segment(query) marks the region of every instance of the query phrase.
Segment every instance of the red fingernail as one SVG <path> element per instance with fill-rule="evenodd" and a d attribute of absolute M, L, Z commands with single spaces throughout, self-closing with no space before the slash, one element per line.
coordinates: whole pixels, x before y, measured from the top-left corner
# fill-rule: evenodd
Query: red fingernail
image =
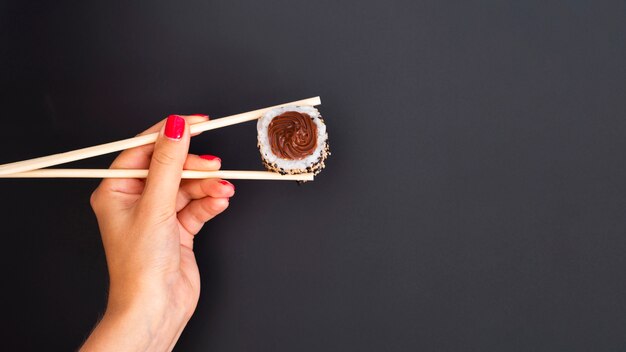
<path fill-rule="evenodd" d="M 181 117 L 177 115 L 170 115 L 167 119 L 164 132 L 165 136 L 169 138 L 177 140 L 181 139 L 184 133 L 185 127 L 185 120 Z"/>
<path fill-rule="evenodd" d="M 225 180 L 222 180 L 218 182 L 223 185 L 232 187 L 234 191 L 235 187 L 232 183 L 231 183 Z"/>
<path fill-rule="evenodd" d="M 219 157 L 212 155 L 200 155 L 200 158 L 210 161 L 217 160 L 215 161 L 221 162 L 221 159 Z"/>

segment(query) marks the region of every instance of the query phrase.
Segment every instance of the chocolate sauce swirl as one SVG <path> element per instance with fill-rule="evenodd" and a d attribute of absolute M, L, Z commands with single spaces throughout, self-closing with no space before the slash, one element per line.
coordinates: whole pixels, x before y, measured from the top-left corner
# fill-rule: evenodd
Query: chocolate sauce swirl
<path fill-rule="evenodd" d="M 288 111 L 273 118 L 268 127 L 268 136 L 272 152 L 277 156 L 284 159 L 299 160 L 313 154 L 317 146 L 317 126 L 308 114 L 292 111 Z"/>

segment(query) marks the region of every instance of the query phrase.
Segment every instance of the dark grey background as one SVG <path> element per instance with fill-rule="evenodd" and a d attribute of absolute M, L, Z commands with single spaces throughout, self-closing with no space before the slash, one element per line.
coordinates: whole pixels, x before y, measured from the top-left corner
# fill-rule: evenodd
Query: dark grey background
<path fill-rule="evenodd" d="M 1 163 L 83 147 L 132 136 L 170 113 L 207 113 L 217 117 L 321 94 L 333 154 L 317 181 L 301 186 L 292 183 L 240 181 L 228 211 L 205 226 L 195 246 L 204 285 L 200 305 L 175 349 L 184 351 L 612 351 L 626 348 L 626 165 L 622 157 L 626 146 L 626 5 L 624 1 L 401 1 L 208 1 L 123 3 L 74 1 L 0 2 Z M 79 346 L 104 310 L 107 284 L 106 267 L 96 222 L 87 202 L 96 180 L 1 180 L 2 350 L 72 350 Z M 193 139 L 192 152 L 218 154 L 225 169 L 260 169 L 253 122 L 206 133 Z M 74 163 L 71 167 L 107 167 L 113 155 Z"/>

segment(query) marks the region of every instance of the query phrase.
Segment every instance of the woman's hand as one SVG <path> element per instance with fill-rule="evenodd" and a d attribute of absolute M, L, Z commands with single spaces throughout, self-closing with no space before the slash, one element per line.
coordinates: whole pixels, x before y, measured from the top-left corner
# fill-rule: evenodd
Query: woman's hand
<path fill-rule="evenodd" d="M 182 169 L 217 170 L 221 167 L 219 157 L 188 155 L 190 137 L 188 125 L 207 120 L 206 116 L 197 115 L 184 117 L 172 115 L 167 120 L 154 126 L 142 134 L 160 131 L 157 143 L 123 151 L 110 168 L 149 169 L 147 180 L 131 179 L 105 179 L 92 194 L 91 204 L 99 222 L 110 278 L 110 287 L 106 313 L 83 346 L 82 350 L 132 351 L 148 350 L 152 351 L 171 350 L 194 311 L 198 301 L 200 289 L 200 279 L 193 251 L 193 239 L 204 223 L 225 210 L 234 191 L 234 186 L 226 181 L 212 179 L 200 180 L 181 180 Z"/>

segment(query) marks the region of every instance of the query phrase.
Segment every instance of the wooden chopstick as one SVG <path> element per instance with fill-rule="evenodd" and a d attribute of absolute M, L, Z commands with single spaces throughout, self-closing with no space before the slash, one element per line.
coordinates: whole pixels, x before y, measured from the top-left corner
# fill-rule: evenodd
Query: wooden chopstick
<path fill-rule="evenodd" d="M 0 178 L 146 178 L 148 174 L 148 170 L 142 169 L 40 169 L 29 171 L 4 175 L 0 175 Z M 249 171 L 229 170 L 209 171 L 183 170 L 182 175 L 182 179 L 200 179 L 215 178 L 249 180 L 278 180 L 301 181 L 312 181 L 314 177 L 313 173 L 309 173 L 294 175 L 282 175 L 276 172 L 262 171 Z"/>
<path fill-rule="evenodd" d="M 149 144 L 155 142 L 159 132 L 127 139 L 52 155 L 0 165 L 0 175 L 5 175 L 33 170 L 84 159 Z M 291 105 L 306 105 L 313 106 L 320 105 L 321 101 L 320 97 L 315 97 L 273 106 L 230 116 L 191 125 L 190 130 L 191 134 L 198 133 L 257 119 L 267 111 L 276 108 Z"/>

